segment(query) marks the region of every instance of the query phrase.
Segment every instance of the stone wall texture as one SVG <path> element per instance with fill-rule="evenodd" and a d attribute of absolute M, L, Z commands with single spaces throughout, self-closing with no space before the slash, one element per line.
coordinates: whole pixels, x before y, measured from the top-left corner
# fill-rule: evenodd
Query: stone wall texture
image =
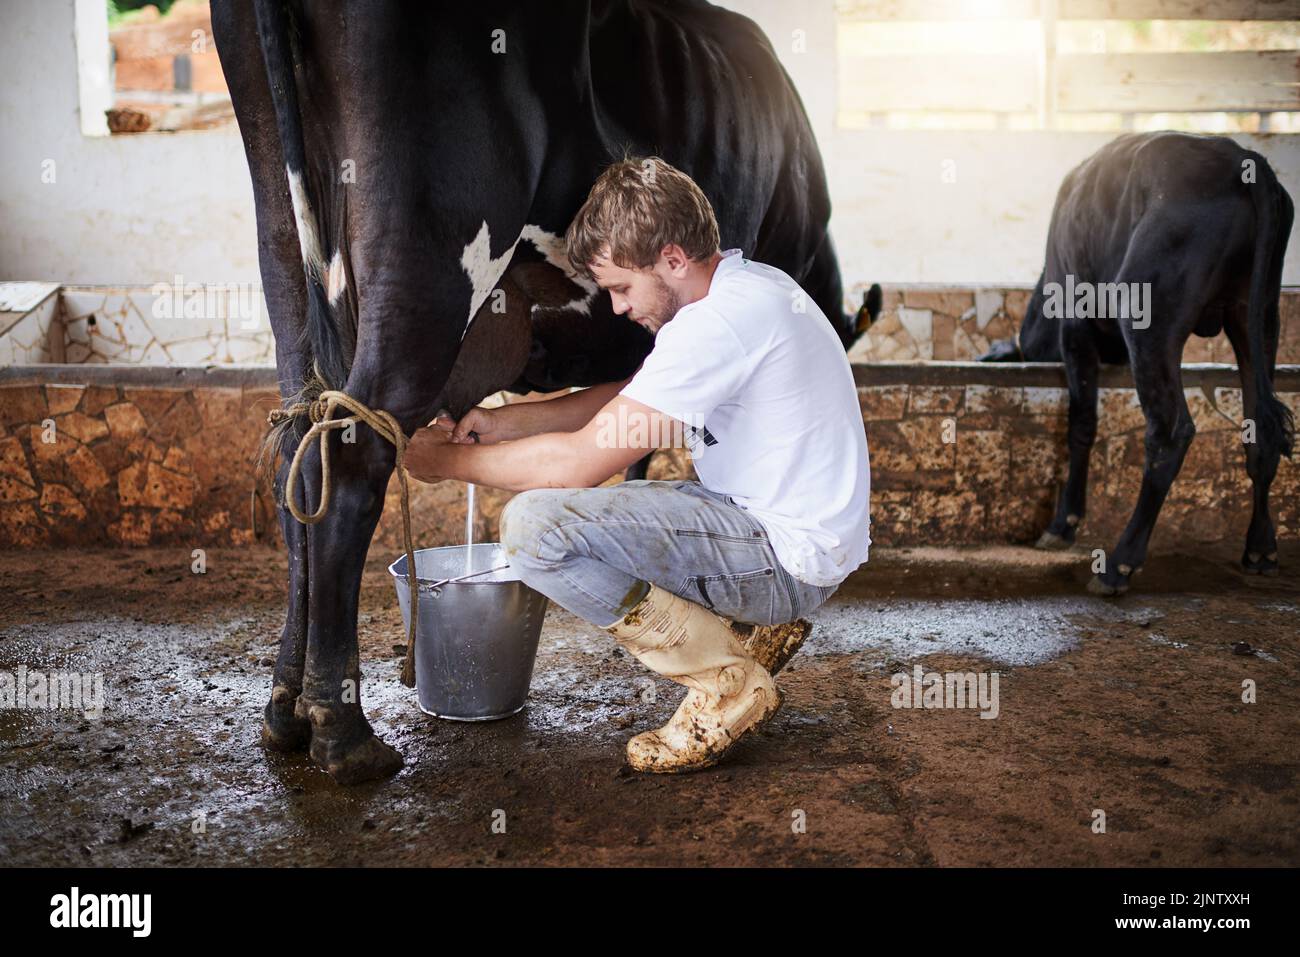
<path fill-rule="evenodd" d="M 189 548 L 279 539 L 266 494 L 252 507 L 253 464 L 268 410 L 277 404 L 273 370 L 46 367 L 0 374 L 0 548 L 45 545 L 172 545 Z M 884 364 L 854 367 L 871 452 L 874 542 L 884 545 L 961 544 L 1032 541 L 1047 524 L 1065 471 L 1066 397 L 1059 368 Z M 1244 537 L 1251 497 L 1239 432 L 1240 394 L 1232 369 L 1185 370 L 1186 395 L 1199 432 L 1161 516 L 1153 547 L 1191 546 Z M 1080 540 L 1104 544 L 1118 534 L 1132 509 L 1141 477 L 1144 423 L 1135 395 L 1119 369 L 1103 378 L 1099 437 L 1092 459 L 1088 516 Z M 466 488 L 459 483 L 413 484 L 413 524 L 417 548 L 460 543 L 464 541 Z M 1300 469 L 1284 459 L 1272 494 L 1279 535 L 1293 535 L 1300 526 Z M 392 481 L 374 548 L 393 558 L 401 551 L 398 482 Z M 475 540 L 495 540 L 499 513 L 511 493 L 479 489 Z M 650 478 L 695 477 L 681 451 L 656 455 Z M 1300 369 L 1281 373 L 1282 398 L 1300 415 Z"/>
<path fill-rule="evenodd" d="M 274 365 L 274 343 L 260 286 L 255 284 L 215 285 L 188 284 L 177 277 L 153 287 L 67 286 L 25 315 L 0 313 L 0 366 L 56 362 L 194 366 L 210 364 Z M 992 342 L 1012 337 L 1022 321 L 1031 292 L 1028 287 L 902 286 L 887 288 L 880 317 L 848 353 L 851 363 L 928 360 L 970 361 L 985 353 Z M 1283 288 L 1278 364 L 1300 364 L 1300 288 Z M 1225 335 L 1207 339 L 1192 335 L 1184 348 L 1183 363 L 1236 363 Z"/>
<path fill-rule="evenodd" d="M 933 360 L 948 361 L 972 361 L 986 352 L 993 341 L 1011 338 L 1022 322 L 1031 292 L 1031 287 L 889 286 L 885 291 L 881 315 L 848 354 L 852 362 Z M 1300 364 L 1300 291 L 1286 286 L 1281 297 L 1281 325 L 1278 364 Z M 1183 363 L 1237 363 L 1230 344 L 1222 334 L 1209 339 L 1191 335 L 1183 352 Z"/>
<path fill-rule="evenodd" d="M 858 388 L 872 458 L 872 541 L 887 545 L 1016 543 L 1033 542 L 1050 521 L 1067 471 L 1066 437 L 1068 396 L 1064 387 L 1046 385 L 1019 385 L 1010 376 L 1002 383 L 963 384 L 878 384 Z M 1183 390 L 1198 432 L 1165 504 L 1152 541 L 1153 547 L 1188 547 L 1245 537 L 1251 501 L 1240 428 L 1241 392 L 1222 371 Z M 1098 438 L 1091 455 L 1087 516 L 1080 528 L 1080 540 L 1105 544 L 1119 536 L 1135 505 L 1143 469 L 1145 421 L 1134 389 L 1115 385 L 1101 388 Z M 1271 492 L 1278 535 L 1292 535 L 1300 525 L 1300 469 L 1284 458 Z M 1291 376 L 1282 397 L 1300 418 L 1300 384 Z M 862 377 L 870 380 L 873 367 L 858 367 Z"/>
<path fill-rule="evenodd" d="M 167 383 L 176 370 L 122 370 L 123 383 L 97 383 L 0 381 L 0 548 L 39 545 L 170 545 L 197 547 L 281 540 L 267 488 L 254 495 L 253 471 L 268 410 L 279 404 L 272 370 L 182 370 L 181 382 Z M 413 529 L 418 548 L 464 542 L 466 490 L 462 483 L 425 484 L 411 481 Z M 385 509 L 373 546 L 396 557 L 402 547 L 399 483 L 394 479 L 388 488 Z M 476 494 L 476 541 L 494 540 L 500 511 L 512 493 L 481 487 Z M 650 478 L 677 478 L 694 475 L 682 452 L 657 455 Z M 66 380 L 69 369 L 56 370 Z"/>

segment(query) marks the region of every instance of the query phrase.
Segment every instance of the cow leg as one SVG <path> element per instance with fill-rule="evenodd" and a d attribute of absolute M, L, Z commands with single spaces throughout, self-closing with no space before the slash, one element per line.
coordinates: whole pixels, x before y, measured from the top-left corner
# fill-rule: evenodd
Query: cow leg
<path fill-rule="evenodd" d="M 1276 531 L 1270 512 L 1269 501 L 1270 488 L 1277 471 L 1282 451 L 1263 442 L 1244 442 L 1247 472 L 1252 482 L 1253 509 L 1241 563 L 1247 574 L 1277 575 L 1278 571 Z M 1256 412 L 1257 396 L 1254 371 L 1250 357 L 1245 309 L 1234 309 L 1225 324 L 1225 330 L 1235 352 L 1242 385 L 1244 419 L 1254 421 Z"/>
<path fill-rule="evenodd" d="M 1149 538 L 1169 490 L 1180 469 L 1196 430 L 1183 393 L 1180 364 L 1183 340 L 1172 334 L 1162 334 L 1154 327 L 1134 333 L 1130 346 L 1134 376 L 1139 399 L 1146 419 L 1144 472 L 1136 507 L 1113 553 L 1107 556 L 1104 570 L 1089 582 L 1089 591 L 1106 596 L 1122 594 L 1128 590 L 1130 577 L 1140 569 L 1146 557 Z"/>
<path fill-rule="evenodd" d="M 1090 455 L 1095 439 L 1098 421 L 1097 409 L 1098 395 L 1099 357 L 1096 342 L 1087 323 L 1067 321 L 1062 330 L 1062 346 L 1069 394 L 1068 427 L 1069 470 L 1066 484 L 1061 494 L 1053 521 L 1037 542 L 1037 547 L 1048 549 L 1065 548 L 1074 543 L 1078 525 L 1086 513 L 1087 480 Z"/>
<path fill-rule="evenodd" d="M 341 785 L 387 776 L 403 766 L 399 753 L 376 737 L 361 707 L 362 683 L 356 630 L 361 579 L 368 548 L 382 510 L 384 494 L 395 463 L 393 447 L 362 423 L 356 424 L 352 442 L 343 442 L 339 431 L 330 432 L 330 507 L 321 521 L 306 528 L 306 549 L 308 573 L 306 646 L 302 690 L 295 703 L 295 716 L 310 723 L 310 756 Z M 315 450 L 304 456 L 300 480 L 308 505 L 314 511 L 320 500 L 320 458 Z M 375 408 L 364 396 L 361 401 Z"/>
<path fill-rule="evenodd" d="M 303 348 L 307 310 L 306 292 L 297 234 L 265 70 L 241 68 L 247 62 L 261 63 L 261 51 L 251 4 L 244 0 L 212 4 L 212 25 L 247 155 L 257 215 L 258 251 L 268 316 L 275 340 L 277 372 L 283 402 L 292 403 L 309 375 L 312 360 Z M 305 530 L 282 505 L 276 508 L 288 555 L 288 607 L 269 700 L 264 709 L 263 746 L 276 751 L 302 750 L 309 745 L 309 724 L 295 715 L 295 704 L 302 687 L 306 629 L 308 575 Z M 278 469 L 275 502 L 282 502 L 283 481 L 296 444 L 293 428 L 284 430 L 282 444 L 269 452 L 282 459 Z"/>
<path fill-rule="evenodd" d="M 307 530 L 282 504 L 277 508 L 280 526 L 287 550 L 289 571 L 288 608 L 273 676 L 272 694 L 264 710 L 262 741 L 266 749 L 283 752 L 305 750 L 310 743 L 310 722 L 295 713 L 296 703 L 302 690 L 306 643 L 308 581 Z M 293 449 L 289 449 L 277 474 L 275 486 L 276 502 L 283 501 L 284 484 Z M 293 437 L 293 430 L 287 430 L 286 437 Z"/>
<path fill-rule="evenodd" d="M 329 432 L 331 492 L 329 507 L 320 521 L 307 527 L 307 550 L 309 574 L 307 644 L 302 695 L 297 700 L 296 714 L 311 721 L 311 758 L 340 784 L 356 783 L 393 774 L 404 764 L 399 752 L 377 738 L 360 704 L 363 692 L 358 649 L 357 618 L 362 572 L 396 460 L 395 448 L 365 423 L 357 423 L 349 441 L 343 441 L 343 429 Z M 372 410 L 390 412 L 407 436 L 432 419 L 443 386 L 456 359 L 464 316 L 430 316 L 433 306 L 468 301 L 468 285 L 456 262 L 449 273 L 437 274 L 437 264 L 426 264 L 409 256 L 387 255 L 390 265 L 384 283 L 370 282 L 361 287 L 377 290 L 363 305 L 358 350 L 343 391 Z M 313 512 L 320 502 L 321 469 L 317 442 L 304 457 L 300 476 L 306 503 Z M 387 250 L 378 247 L 369 254 L 382 259 Z M 345 409 L 339 408 L 335 417 L 348 417 Z"/>
<path fill-rule="evenodd" d="M 308 562 L 306 529 L 284 505 L 288 468 L 305 425 L 299 427 L 287 426 L 267 440 L 279 444 L 267 452 L 278 459 L 273 491 L 288 564 L 287 610 L 273 675 L 271 696 L 263 711 L 262 745 L 270 751 L 288 752 L 306 750 L 310 740 L 310 724 L 296 713 L 296 701 L 302 690 L 307 626 Z M 267 287 L 267 300 L 277 344 L 277 368 L 282 390 L 282 403 L 287 405 L 299 400 L 296 390 L 306 383 L 308 363 L 298 344 L 303 335 L 301 325 L 306 309 L 298 263 L 276 265 L 266 256 L 263 261 L 264 276 L 273 275 L 276 285 Z"/>

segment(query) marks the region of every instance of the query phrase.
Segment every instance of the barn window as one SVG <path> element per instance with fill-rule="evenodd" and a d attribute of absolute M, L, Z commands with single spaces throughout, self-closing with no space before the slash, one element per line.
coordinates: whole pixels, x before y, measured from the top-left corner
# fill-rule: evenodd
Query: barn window
<path fill-rule="evenodd" d="M 974 129 L 1104 131 L 1174 129 L 1208 132 L 1300 132 L 1300 2 L 1293 0 L 984 0 L 837 0 L 838 124 L 841 128 Z"/>
<path fill-rule="evenodd" d="M 208 0 L 77 0 L 77 42 L 83 133 L 89 135 L 206 129 L 234 123 L 233 109 L 213 40 Z"/>

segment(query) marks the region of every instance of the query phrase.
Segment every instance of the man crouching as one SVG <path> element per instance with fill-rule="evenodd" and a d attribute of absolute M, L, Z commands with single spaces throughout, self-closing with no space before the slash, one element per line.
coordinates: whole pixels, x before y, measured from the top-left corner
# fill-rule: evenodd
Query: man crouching
<path fill-rule="evenodd" d="M 443 419 L 416 433 L 406 453 L 407 469 L 422 482 L 451 479 L 518 491 L 501 515 L 500 538 L 522 580 L 575 614 L 604 628 L 646 667 L 690 689 L 667 725 L 629 740 L 627 760 L 637 771 L 680 772 L 714 765 L 743 738 L 770 720 L 782 703 L 773 678 L 808 631 L 777 627 L 816 610 L 867 557 L 869 545 L 869 468 L 866 438 L 853 377 L 840 340 L 818 306 L 786 273 L 729 249 L 723 252 L 711 203 L 688 176 L 658 158 L 617 162 L 601 175 L 565 236 L 572 268 L 609 292 L 614 312 L 640 324 L 656 336 L 653 349 L 633 377 L 540 402 L 472 410 L 456 423 Z M 700 481 L 633 481 L 596 488 L 671 436 L 681 436 Z"/>

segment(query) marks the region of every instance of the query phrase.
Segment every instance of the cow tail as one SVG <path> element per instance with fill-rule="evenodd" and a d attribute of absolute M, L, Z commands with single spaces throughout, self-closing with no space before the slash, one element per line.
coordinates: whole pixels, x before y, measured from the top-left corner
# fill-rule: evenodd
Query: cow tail
<path fill-rule="evenodd" d="M 314 364 L 313 381 L 304 384 L 304 393 L 318 393 L 324 389 L 343 389 L 352 362 L 356 341 L 355 293 L 347 279 L 347 256 L 343 238 L 344 203 L 332 176 L 314 177 L 307 160 L 295 63 L 301 60 L 294 18 L 297 4 L 275 0 L 254 0 L 257 24 L 288 181 L 308 293 L 306 336 Z M 325 205 L 320 204 L 316 185 L 332 191 Z M 333 237 L 332 250 L 323 245 Z"/>
<path fill-rule="evenodd" d="M 1256 438 L 1260 448 L 1269 456 L 1280 454 L 1290 457 L 1293 449 L 1294 425 L 1292 412 L 1277 396 L 1274 390 L 1267 343 L 1276 341 L 1279 334 L 1279 313 L 1277 307 L 1280 267 L 1290 229 L 1292 216 L 1287 199 L 1270 166 L 1262 156 L 1256 156 L 1258 181 L 1248 187 L 1256 212 L 1255 245 L 1249 295 L 1247 328 L 1250 360 L 1255 380 L 1256 404 L 1255 412 Z"/>

